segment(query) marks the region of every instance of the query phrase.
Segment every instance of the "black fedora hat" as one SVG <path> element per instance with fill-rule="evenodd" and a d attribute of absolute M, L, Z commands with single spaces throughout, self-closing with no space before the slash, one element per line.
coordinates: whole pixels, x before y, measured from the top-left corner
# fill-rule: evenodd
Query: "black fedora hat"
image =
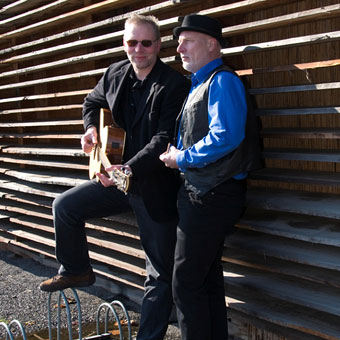
<path fill-rule="evenodd" d="M 185 16 L 182 23 L 180 27 L 175 27 L 173 30 L 174 35 L 177 39 L 182 31 L 194 31 L 206 34 L 211 36 L 215 38 L 223 45 L 224 41 L 222 37 L 222 31 L 220 23 L 216 20 L 210 17 L 204 15 L 194 14 L 189 15 Z"/>

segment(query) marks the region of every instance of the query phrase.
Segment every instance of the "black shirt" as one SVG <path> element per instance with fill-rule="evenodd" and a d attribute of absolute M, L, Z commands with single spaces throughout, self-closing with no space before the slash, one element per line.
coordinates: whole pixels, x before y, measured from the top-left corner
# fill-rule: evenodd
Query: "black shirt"
<path fill-rule="evenodd" d="M 144 107 L 140 105 L 141 99 L 145 90 L 147 82 L 150 77 L 147 77 L 141 81 L 137 77 L 132 67 L 123 91 L 120 103 L 120 108 L 121 112 L 124 112 L 123 117 L 125 123 L 126 129 L 126 139 L 123 158 L 123 162 L 125 163 L 135 155 L 139 150 L 134 150 L 134 143 L 132 143 L 133 137 L 133 123 L 136 116 L 139 108 Z"/>

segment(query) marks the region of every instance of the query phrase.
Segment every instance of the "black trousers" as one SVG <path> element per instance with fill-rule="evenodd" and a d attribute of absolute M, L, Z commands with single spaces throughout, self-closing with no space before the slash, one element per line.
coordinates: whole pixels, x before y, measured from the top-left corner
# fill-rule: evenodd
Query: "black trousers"
<path fill-rule="evenodd" d="M 86 237 L 85 222 L 91 218 L 104 217 L 128 210 L 133 209 L 137 219 L 142 246 L 146 254 L 146 269 L 147 275 L 145 283 L 145 291 L 142 304 L 140 328 L 137 336 L 137 340 L 162 340 L 166 332 L 173 304 L 172 293 L 172 278 L 173 264 L 176 235 L 177 219 L 161 223 L 155 222 L 149 215 L 140 196 L 136 195 L 125 195 L 114 187 L 106 188 L 95 181 L 89 181 L 63 193 L 55 199 L 53 205 L 56 245 L 56 257 L 60 264 L 59 273 L 66 275 L 81 273 L 91 268 Z"/>
<path fill-rule="evenodd" d="M 206 194 L 200 197 L 187 190 L 183 183 L 180 189 L 178 200 L 179 224 L 177 230 L 177 240 L 175 252 L 175 260 L 173 282 L 173 293 L 178 315 L 178 320 L 182 335 L 182 340 L 227 340 L 228 333 L 223 273 L 221 262 L 224 240 L 244 211 L 245 205 L 246 181 L 230 179 Z"/>

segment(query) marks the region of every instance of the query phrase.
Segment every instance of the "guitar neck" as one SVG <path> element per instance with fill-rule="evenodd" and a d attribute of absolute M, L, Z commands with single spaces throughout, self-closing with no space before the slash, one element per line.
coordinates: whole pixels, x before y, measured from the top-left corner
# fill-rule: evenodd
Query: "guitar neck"
<path fill-rule="evenodd" d="M 96 146 L 99 157 L 100 160 L 104 168 L 107 168 L 111 166 L 111 164 L 107 156 L 103 150 L 98 144 L 97 146 Z M 111 179 L 112 177 L 113 179 L 114 175 L 113 171 L 109 171 L 111 172 L 107 172 Z"/>
<path fill-rule="evenodd" d="M 127 174 L 122 171 L 117 169 L 113 169 L 112 171 L 106 171 L 110 178 L 114 181 L 117 188 L 127 194 L 130 184 L 130 180 L 131 174 Z M 99 159 L 104 168 L 107 168 L 111 166 L 111 164 L 103 149 L 101 148 L 97 145 L 96 148 L 96 152 L 98 153 Z"/>

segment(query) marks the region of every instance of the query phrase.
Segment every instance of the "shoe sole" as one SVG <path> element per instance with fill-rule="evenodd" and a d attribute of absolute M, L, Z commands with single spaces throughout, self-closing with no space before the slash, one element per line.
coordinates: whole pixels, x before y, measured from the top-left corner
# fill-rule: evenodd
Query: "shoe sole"
<path fill-rule="evenodd" d="M 80 283 L 76 285 L 69 285 L 61 288 L 57 288 L 55 289 L 49 286 L 45 287 L 42 287 L 40 284 L 39 288 L 41 291 L 50 292 L 60 291 L 69 288 L 81 288 L 90 286 L 94 284 L 96 280 L 94 277 L 93 281 L 86 283 Z"/>

